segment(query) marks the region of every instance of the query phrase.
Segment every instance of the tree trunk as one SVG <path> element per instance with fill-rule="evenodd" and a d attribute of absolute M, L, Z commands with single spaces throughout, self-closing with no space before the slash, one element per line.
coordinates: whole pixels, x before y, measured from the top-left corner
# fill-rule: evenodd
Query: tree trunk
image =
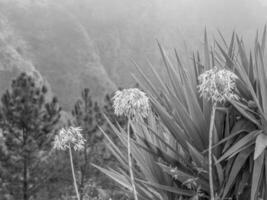
<path fill-rule="evenodd" d="M 85 161 L 84 165 L 81 168 L 81 178 L 80 189 L 79 187 L 80 191 L 80 200 L 83 200 L 84 192 L 84 187 L 85 181 L 87 170 L 88 161 L 87 156 L 87 149 L 85 146 L 83 153 L 83 154 Z"/>
<path fill-rule="evenodd" d="M 27 172 L 27 158 L 25 155 L 24 160 L 24 164 L 23 168 L 24 166 L 23 173 L 23 200 L 28 200 L 28 187 Z"/>
<path fill-rule="evenodd" d="M 25 148 L 27 144 L 27 137 L 25 132 L 23 129 L 23 155 L 24 153 L 23 158 L 23 200 L 28 200 L 29 196 L 28 198 L 28 172 L 27 173 L 28 167 L 28 160 L 27 160 L 28 158 L 27 153 L 25 149 Z"/>

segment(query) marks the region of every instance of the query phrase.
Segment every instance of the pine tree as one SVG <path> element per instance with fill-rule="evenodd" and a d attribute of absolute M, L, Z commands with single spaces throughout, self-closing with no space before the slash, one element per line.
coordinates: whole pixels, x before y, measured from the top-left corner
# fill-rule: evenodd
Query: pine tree
<path fill-rule="evenodd" d="M 3 134 L 5 148 L 0 148 L 0 162 L 2 165 L 0 169 L 0 176 L 5 182 L 5 189 L 16 199 L 28 200 L 35 195 L 48 179 L 51 173 L 46 168 L 45 162 L 49 156 L 49 154 L 57 123 L 60 117 L 60 110 L 61 110 L 55 97 L 50 101 L 46 100 L 47 88 L 43 83 L 37 83 L 33 77 L 22 72 L 12 83 L 10 89 L 5 92 L 1 99 L 0 116 L 0 124 Z"/>
<path fill-rule="evenodd" d="M 72 113 L 75 119 L 75 125 L 82 127 L 82 133 L 86 141 L 85 147 L 80 156 L 80 178 L 79 182 L 80 198 L 82 200 L 86 192 L 85 186 L 88 182 L 88 180 L 94 177 L 98 171 L 89 164 L 92 162 L 97 162 L 103 158 L 98 159 L 98 154 L 102 154 L 99 152 L 100 144 L 102 137 L 100 134 L 97 134 L 98 130 L 98 126 L 102 125 L 104 121 L 103 117 L 101 113 L 101 110 L 97 102 L 92 100 L 89 89 L 85 88 L 81 94 L 81 98 L 75 104 Z"/>
<path fill-rule="evenodd" d="M 74 119 L 75 126 L 79 126 L 83 129 L 82 133 L 86 141 L 85 150 L 78 156 L 79 162 L 79 171 L 80 176 L 78 180 L 79 181 L 80 199 L 85 199 L 86 194 L 93 198 L 97 197 L 100 190 L 102 195 L 108 195 L 104 199 L 114 198 L 117 199 L 124 199 L 125 195 L 117 191 L 118 189 L 117 185 L 107 177 L 101 173 L 95 168 L 91 166 L 91 162 L 100 166 L 113 166 L 117 165 L 117 162 L 110 152 L 105 143 L 105 139 L 98 128 L 100 126 L 104 129 L 107 134 L 115 140 L 115 134 L 111 130 L 105 119 L 104 121 L 103 112 L 108 117 L 115 126 L 119 123 L 123 128 L 126 124 L 126 119 L 122 117 L 118 117 L 114 115 L 112 104 L 112 100 L 110 95 L 106 95 L 104 101 L 103 108 L 90 96 L 90 90 L 86 87 L 81 94 L 81 98 L 76 103 L 72 112 Z M 89 184 L 93 185 L 88 188 Z"/>

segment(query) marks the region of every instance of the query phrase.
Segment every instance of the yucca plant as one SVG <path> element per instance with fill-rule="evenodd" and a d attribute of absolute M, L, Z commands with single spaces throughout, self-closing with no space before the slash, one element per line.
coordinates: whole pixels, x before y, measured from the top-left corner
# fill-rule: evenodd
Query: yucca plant
<path fill-rule="evenodd" d="M 136 163 L 134 169 L 136 188 L 139 199 L 201 199 L 210 199 L 209 171 L 212 171 L 212 179 L 215 199 L 248 199 L 267 198 L 266 186 L 267 162 L 265 150 L 267 144 L 266 139 L 267 79 L 267 71 L 264 67 L 263 59 L 266 34 L 266 27 L 260 44 L 257 37 L 255 41 L 255 51 L 247 57 L 243 42 L 234 32 L 229 45 L 219 31 L 222 42 L 215 41 L 213 46 L 209 46 L 206 30 L 204 36 L 203 62 L 198 52 L 192 55 L 192 66 L 184 65 L 181 59 L 175 50 L 176 65 L 172 63 L 170 58 L 159 43 L 159 47 L 167 74 L 167 81 L 163 79 L 161 75 L 157 73 L 154 67 L 148 63 L 154 78 L 149 79 L 138 64 L 134 63 L 140 73 L 141 78 L 135 77 L 150 98 L 153 112 L 145 119 L 131 125 L 135 136 L 131 139 L 132 155 Z M 238 100 L 229 98 L 224 102 L 216 104 L 215 127 L 213 133 L 212 170 L 209 170 L 208 157 L 209 130 L 211 113 L 213 104 L 209 101 L 200 97 L 197 87 L 199 83 L 198 77 L 201 73 L 211 69 L 215 65 L 222 69 L 233 71 L 237 76 Z M 131 180 L 128 173 L 127 156 L 125 152 L 116 146 L 108 136 L 103 132 L 107 139 L 107 145 L 121 163 L 121 169 L 107 169 L 96 167 L 131 191 Z M 110 123 L 112 128 L 123 144 L 127 145 L 127 134 L 124 129 L 118 126 L 114 126 Z"/>
<path fill-rule="evenodd" d="M 199 98 L 196 87 L 198 72 L 194 73 L 188 73 L 182 65 L 177 54 L 177 60 L 180 65 L 176 69 L 169 61 L 163 48 L 159 45 L 165 64 L 166 69 L 170 79 L 170 83 L 164 83 L 163 81 L 153 68 L 151 68 L 156 78 L 156 81 L 160 83 L 161 91 L 156 88 L 145 75 L 138 66 L 137 66 L 143 76 L 143 86 L 149 88 L 151 99 L 156 114 L 149 117 L 148 121 L 132 128 L 136 130 L 136 140 L 132 140 L 133 151 L 133 155 L 140 169 L 134 174 L 139 174 L 137 181 L 137 187 L 140 197 L 146 199 L 174 199 L 178 196 L 207 198 L 209 195 L 209 182 L 207 176 L 208 168 L 207 155 L 202 155 L 201 152 L 208 148 L 208 140 L 210 109 L 210 105 Z M 113 152 L 124 165 L 124 168 L 120 169 L 120 173 L 112 170 L 108 172 L 104 169 L 101 170 L 114 178 L 126 187 L 130 189 L 128 173 L 120 174 L 127 169 L 125 154 L 121 152 L 110 140 L 109 146 Z M 117 129 L 113 127 L 114 132 L 118 135 L 122 142 L 126 145 L 126 134 L 123 129 Z M 222 170 L 219 163 L 214 169 L 216 184 L 216 188 L 219 187 L 219 183 L 218 170 Z M 217 131 L 215 134 L 215 142 L 218 141 Z M 217 120 L 224 120 L 224 118 L 218 118 Z"/>
<path fill-rule="evenodd" d="M 226 196 L 229 190 L 238 190 L 236 186 L 240 187 L 238 193 L 243 193 L 245 186 L 251 194 L 246 197 L 251 200 L 258 199 L 267 199 L 267 162 L 266 158 L 267 134 L 267 85 L 267 69 L 264 63 L 264 55 L 266 39 L 266 27 L 265 25 L 261 41 L 259 43 L 258 32 L 255 41 L 254 50 L 250 52 L 248 57 L 243 41 L 237 36 L 234 42 L 234 36 L 233 35 L 231 43 L 236 42 L 238 55 L 234 57 L 224 51 L 222 47 L 218 44 L 220 50 L 228 64 L 227 67 L 234 69 L 241 79 L 239 90 L 243 92 L 244 99 L 240 102 L 233 101 L 231 102 L 238 111 L 249 121 L 248 123 L 253 128 L 245 134 L 232 137 L 232 139 L 227 142 L 232 144 L 225 151 L 219 161 L 226 160 L 227 158 L 227 163 L 233 162 L 232 167 L 227 184 L 227 190 L 224 191 L 224 196 Z M 233 47 L 230 47 L 228 51 L 234 52 Z"/>

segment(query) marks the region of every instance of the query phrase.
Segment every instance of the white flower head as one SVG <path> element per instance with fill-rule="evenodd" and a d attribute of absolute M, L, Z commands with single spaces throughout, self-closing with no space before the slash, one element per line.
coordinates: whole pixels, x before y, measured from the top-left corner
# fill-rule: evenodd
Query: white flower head
<path fill-rule="evenodd" d="M 148 116 L 150 109 L 149 99 L 145 93 L 136 88 L 132 88 L 128 89 L 124 89 L 121 91 L 116 91 L 116 92 L 113 98 L 113 103 L 114 111 L 117 116 L 126 116 L 132 118 L 140 117 L 145 118 Z"/>
<path fill-rule="evenodd" d="M 54 145 L 53 149 L 64 150 L 67 148 L 72 148 L 75 150 L 79 151 L 83 149 L 85 144 L 85 140 L 82 134 L 81 133 L 82 129 L 79 127 L 69 127 L 68 129 L 62 128 L 59 132 L 59 134 L 55 136 Z"/>
<path fill-rule="evenodd" d="M 224 69 L 219 70 L 215 66 L 214 68 L 206 71 L 201 74 L 198 79 L 199 79 L 200 85 L 199 83 L 198 87 L 200 94 L 200 96 L 212 101 L 213 102 L 218 102 L 222 103 L 226 101 L 228 99 L 235 99 L 235 100 L 239 99 L 238 95 L 236 94 L 235 93 L 236 87 L 236 83 L 235 83 L 238 78 L 234 73 L 228 70 Z"/>

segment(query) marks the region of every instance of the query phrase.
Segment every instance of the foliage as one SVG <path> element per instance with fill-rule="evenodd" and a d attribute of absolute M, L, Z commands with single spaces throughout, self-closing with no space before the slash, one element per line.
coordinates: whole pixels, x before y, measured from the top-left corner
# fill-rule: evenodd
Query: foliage
<path fill-rule="evenodd" d="M 99 147 L 96 143 L 99 143 L 101 137 L 97 133 L 99 125 L 100 127 L 103 123 L 103 118 L 99 107 L 97 103 L 92 100 L 87 87 L 82 92 L 81 96 L 82 98 L 78 100 L 74 106 L 72 113 L 75 119 L 74 123 L 82 128 L 82 133 L 84 137 L 86 142 L 85 147 L 82 152 L 79 158 L 81 157 L 79 166 L 80 170 L 79 188 L 81 196 L 81 200 L 85 194 L 85 188 L 86 180 L 87 182 L 94 173 L 95 175 L 95 170 L 91 170 L 90 162 L 94 162 L 97 157 L 97 154 L 100 154 Z"/>
<path fill-rule="evenodd" d="M 237 36 L 234 42 L 234 35 L 232 38 L 231 43 L 237 42 L 237 49 L 239 57 L 231 57 L 234 53 L 234 47 L 229 47 L 228 50 L 231 54 L 226 54 L 222 47 L 219 44 L 218 46 L 223 55 L 225 60 L 228 64 L 228 67 L 236 71 L 240 78 L 240 93 L 244 99 L 240 102 L 235 101 L 231 102 L 236 109 L 249 121 L 247 123 L 254 129 L 248 130 L 246 134 L 241 134 L 228 141 L 231 145 L 226 148 L 219 161 L 223 161 L 227 160 L 232 162 L 231 165 L 232 168 L 229 174 L 228 181 L 223 196 L 227 196 L 227 194 L 231 189 L 239 193 L 245 192 L 245 188 L 250 194 L 250 199 L 255 200 L 260 198 L 265 199 L 267 198 L 266 180 L 267 176 L 266 147 L 265 140 L 266 142 L 267 128 L 266 130 L 267 115 L 266 111 L 267 99 L 267 72 L 263 56 L 264 56 L 266 39 L 266 25 L 261 39 L 259 39 L 258 32 L 255 41 L 254 51 L 250 52 L 248 57 L 243 41 Z"/>
<path fill-rule="evenodd" d="M 74 118 L 74 125 L 82 127 L 82 133 L 86 141 L 85 147 L 81 153 L 75 155 L 78 162 L 79 179 L 78 180 L 79 184 L 79 188 L 81 196 L 81 200 L 84 199 L 100 197 L 103 199 L 107 199 L 115 195 L 123 197 L 125 195 L 119 195 L 119 193 L 115 191 L 111 191 L 118 189 L 110 180 L 97 170 L 91 166 L 91 163 L 95 163 L 102 166 L 114 166 L 116 162 L 115 162 L 114 158 L 106 148 L 105 143 L 103 136 L 99 130 L 99 126 L 107 130 L 110 128 L 106 126 L 105 118 L 104 120 L 103 112 L 107 115 L 112 115 L 113 111 L 110 96 L 106 94 L 105 103 L 102 109 L 98 102 L 92 99 L 89 88 L 84 88 L 81 94 L 81 99 L 78 99 L 73 109 L 72 114 Z M 112 135 L 111 131 L 109 134 Z M 123 124 L 123 121 L 120 122 Z"/>
<path fill-rule="evenodd" d="M 171 62 L 172 58 L 167 55 L 163 47 L 159 43 L 159 47 L 168 77 L 167 81 L 163 80 L 150 64 L 149 66 L 155 79 L 148 78 L 141 68 L 136 64 L 142 78 L 137 80 L 149 95 L 155 112 L 147 120 L 137 125 L 131 124 L 137 138 L 132 140 L 133 156 L 138 166 L 135 170 L 137 187 L 140 199 L 209 199 L 209 185 L 207 175 L 208 170 L 207 159 L 208 133 L 210 118 L 211 103 L 199 97 L 197 89 L 199 75 L 214 66 L 231 70 L 239 77 L 237 84 L 240 100 L 229 100 L 229 102 L 218 104 L 215 123 L 213 154 L 214 159 L 213 172 L 216 199 L 223 199 L 231 198 L 236 199 L 266 199 L 267 195 L 266 184 L 267 165 L 266 158 L 266 105 L 267 73 L 263 58 L 266 38 L 266 26 L 261 40 L 256 36 L 254 50 L 248 55 L 243 42 L 237 34 L 233 33 L 229 45 L 219 31 L 221 41 L 215 40 L 213 46 L 209 46 L 206 30 L 204 36 L 203 61 L 199 52 L 192 54 L 193 65 L 185 65 L 175 50 L 176 65 Z M 106 135 L 109 140 L 109 148 L 121 164 L 119 169 L 107 169 L 95 166 L 103 172 L 118 182 L 125 188 L 131 189 L 129 176 L 127 172 L 127 158 L 123 150 L 119 147 Z M 121 141 L 126 145 L 126 132 L 120 127 L 115 127 L 110 123 L 114 131 Z M 156 83 L 160 83 L 160 87 L 156 87 Z"/>
<path fill-rule="evenodd" d="M 58 106 L 57 99 L 53 98 L 51 101 L 47 100 L 45 96 L 47 91 L 46 86 L 41 83 L 36 82 L 32 77 L 24 73 L 23 73 L 12 82 L 11 87 L 2 97 L 2 104 L 0 108 L 0 118 L 1 128 L 3 132 L 4 144 L 4 148 L 0 148 L 1 169 L 0 173 L 4 183 L 4 189 L 6 188 L 11 196 L 16 199 L 22 199 L 27 200 L 34 196 L 48 179 L 53 175 L 49 170 L 47 161 L 49 157 L 51 146 L 51 142 L 55 132 L 55 128 L 60 117 L 60 107 Z"/>

